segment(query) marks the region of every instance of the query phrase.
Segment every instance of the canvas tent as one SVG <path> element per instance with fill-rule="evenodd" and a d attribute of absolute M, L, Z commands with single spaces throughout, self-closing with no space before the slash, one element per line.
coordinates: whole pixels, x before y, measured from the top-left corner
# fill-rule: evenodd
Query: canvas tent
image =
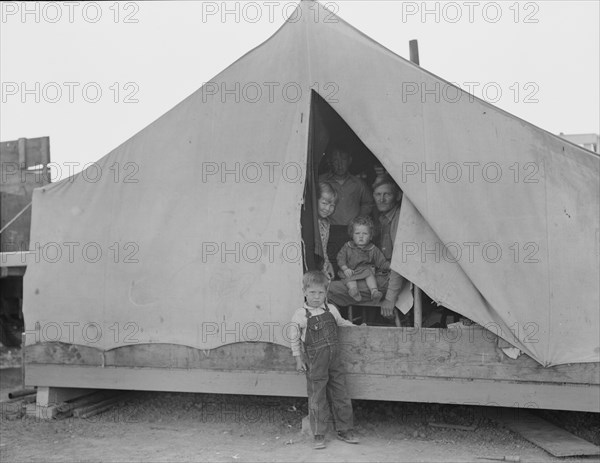
<path fill-rule="evenodd" d="M 41 338 L 108 349 L 132 343 L 173 343 L 205 350 L 242 340 L 265 341 L 287 345 L 286 329 L 292 312 L 302 300 L 301 281 L 303 270 L 300 219 L 303 205 L 314 89 L 344 120 L 405 191 L 392 267 L 437 301 L 497 333 L 543 365 L 599 361 L 599 157 L 450 86 L 444 81 L 389 51 L 319 5 L 302 1 L 290 20 L 263 44 L 248 53 L 168 112 L 98 161 L 97 167 L 34 192 L 31 242 L 39 246 L 41 258 L 29 265 L 25 279 L 24 310 L 27 331 L 49 327 Z M 445 93 L 438 98 L 421 90 L 438 88 Z M 132 175 L 115 178 L 115 165 Z"/>

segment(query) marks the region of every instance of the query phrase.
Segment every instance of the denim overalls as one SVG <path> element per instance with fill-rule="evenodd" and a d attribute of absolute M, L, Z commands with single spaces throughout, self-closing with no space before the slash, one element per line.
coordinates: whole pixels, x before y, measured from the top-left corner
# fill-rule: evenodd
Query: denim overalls
<path fill-rule="evenodd" d="M 323 314 L 312 316 L 307 308 L 306 310 L 307 325 L 304 344 L 308 367 L 306 374 L 309 405 L 309 416 L 311 428 L 314 435 L 325 435 L 330 419 L 330 406 L 332 411 L 336 431 L 346 431 L 353 428 L 352 406 L 350 399 L 346 391 L 345 376 L 339 353 L 337 323 L 325 302 Z"/>

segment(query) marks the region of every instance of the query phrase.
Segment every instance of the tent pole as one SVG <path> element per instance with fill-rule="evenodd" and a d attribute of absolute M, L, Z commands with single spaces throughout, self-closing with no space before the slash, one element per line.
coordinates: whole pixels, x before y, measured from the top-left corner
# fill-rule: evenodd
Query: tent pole
<path fill-rule="evenodd" d="M 422 293 L 420 289 L 415 284 L 413 287 L 414 304 L 413 309 L 414 327 L 422 327 Z M 410 40 L 409 43 L 410 57 L 410 61 L 418 65 L 420 64 L 419 59 L 418 40 Z"/>

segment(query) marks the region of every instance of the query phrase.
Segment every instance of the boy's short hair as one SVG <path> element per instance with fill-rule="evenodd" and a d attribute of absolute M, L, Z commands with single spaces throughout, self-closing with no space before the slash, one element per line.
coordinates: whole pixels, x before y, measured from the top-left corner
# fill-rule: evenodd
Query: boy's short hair
<path fill-rule="evenodd" d="M 323 193 L 326 193 L 332 195 L 334 202 L 337 202 L 338 196 L 337 192 L 335 190 L 329 183 L 325 182 L 319 182 L 318 185 L 318 189 L 317 193 L 318 193 L 317 199 L 320 199 Z"/>
<path fill-rule="evenodd" d="M 371 237 L 373 237 L 374 231 L 374 224 L 372 220 L 369 216 L 358 216 L 351 220 L 348 226 L 348 233 L 351 238 L 353 234 L 355 226 L 360 225 L 367 226 L 369 229 Z"/>
<path fill-rule="evenodd" d="M 322 272 L 318 270 L 314 270 L 305 273 L 303 277 L 303 289 L 305 290 L 310 286 L 317 285 L 321 285 L 327 288 L 329 281 L 328 277 Z"/>

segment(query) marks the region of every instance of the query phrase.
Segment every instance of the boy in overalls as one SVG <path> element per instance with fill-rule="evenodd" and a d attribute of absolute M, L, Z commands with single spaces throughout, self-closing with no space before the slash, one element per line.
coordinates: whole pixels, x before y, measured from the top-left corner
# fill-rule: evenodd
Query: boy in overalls
<path fill-rule="evenodd" d="M 338 438 L 348 443 L 359 443 L 353 433 L 353 414 L 351 400 L 346 391 L 345 374 L 341 364 L 337 326 L 356 326 L 349 321 L 343 319 L 334 305 L 327 304 L 326 298 L 329 279 L 320 271 L 306 272 L 303 278 L 303 288 L 306 301 L 303 308 L 296 310 L 291 321 L 298 327 L 291 339 L 291 348 L 296 361 L 297 371 L 306 373 L 310 424 L 314 439 L 314 449 L 325 449 L 325 435 L 330 416 L 330 406 L 333 413 L 334 423 Z"/>

